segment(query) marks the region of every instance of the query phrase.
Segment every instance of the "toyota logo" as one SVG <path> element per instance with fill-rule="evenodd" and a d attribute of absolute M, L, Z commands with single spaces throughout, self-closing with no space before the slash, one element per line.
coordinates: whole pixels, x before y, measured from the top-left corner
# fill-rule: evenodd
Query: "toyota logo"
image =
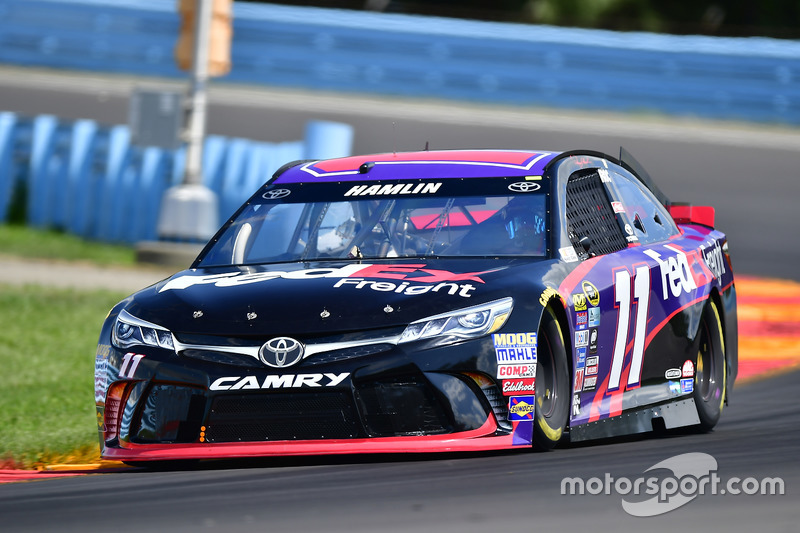
<path fill-rule="evenodd" d="M 301 360 L 304 353 L 304 347 L 302 343 L 294 339 L 286 337 L 278 337 L 268 341 L 263 345 L 259 351 L 259 356 L 262 362 L 269 366 L 278 368 L 291 366 L 297 363 Z"/>
<path fill-rule="evenodd" d="M 532 192 L 540 189 L 540 183 L 522 182 L 516 182 L 509 185 L 508 189 L 514 192 L 521 192 L 523 193 Z"/>
<path fill-rule="evenodd" d="M 272 199 L 270 200 L 278 199 L 286 197 L 291 194 L 291 191 L 287 189 L 274 189 L 263 193 L 262 197 L 265 199 Z"/>

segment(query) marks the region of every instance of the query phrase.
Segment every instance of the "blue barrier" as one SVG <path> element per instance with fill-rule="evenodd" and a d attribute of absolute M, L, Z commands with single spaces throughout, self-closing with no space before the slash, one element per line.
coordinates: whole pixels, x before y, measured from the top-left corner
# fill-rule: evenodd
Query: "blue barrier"
<path fill-rule="evenodd" d="M 542 106 L 656 112 L 800 124 L 800 42 L 762 38 L 721 38 L 629 33 L 551 27 L 237 2 L 234 6 L 234 36 L 231 73 L 222 80 L 247 83 Z M 172 77 L 186 76 L 174 66 L 173 51 L 179 29 L 175 2 L 160 0 L 118 0 L 112 4 L 104 0 L 0 0 L 0 62 L 16 64 Z"/>
<path fill-rule="evenodd" d="M 0 220 L 6 220 L 13 191 L 14 177 L 14 132 L 17 122 L 16 114 L 11 113 L 0 113 Z"/>
<path fill-rule="evenodd" d="M 28 224 L 42 228 L 59 228 L 84 237 L 103 241 L 132 243 L 145 240 L 156 240 L 160 203 L 166 189 L 181 182 L 185 163 L 184 148 L 173 151 L 132 145 L 128 126 L 101 127 L 89 119 L 66 123 L 53 116 L 43 115 L 31 120 L 11 113 L 0 113 L 0 223 L 5 222 L 15 189 L 23 186 L 27 194 L 26 209 Z M 307 126 L 308 140 L 273 144 L 213 136 L 206 139 L 204 150 L 204 184 L 217 194 L 219 201 L 219 220 L 224 221 L 262 184 L 283 164 L 315 154 L 333 157 L 351 155 L 352 127 L 344 124 L 325 122 L 310 122 Z"/>

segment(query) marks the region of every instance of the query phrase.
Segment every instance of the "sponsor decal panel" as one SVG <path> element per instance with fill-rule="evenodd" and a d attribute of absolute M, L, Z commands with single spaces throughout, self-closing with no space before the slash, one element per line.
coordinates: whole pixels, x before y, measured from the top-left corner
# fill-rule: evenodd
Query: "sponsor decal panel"
<path fill-rule="evenodd" d="M 587 376 L 584 380 L 583 392 L 584 391 L 590 391 L 595 389 L 596 387 L 597 376 Z"/>
<path fill-rule="evenodd" d="M 685 378 L 694 377 L 694 363 L 690 360 L 686 360 L 682 367 L 681 376 Z"/>
<path fill-rule="evenodd" d="M 588 324 L 588 312 L 585 311 L 581 312 L 576 312 L 576 329 L 585 329 Z"/>
<path fill-rule="evenodd" d="M 577 354 L 576 368 L 584 368 L 586 361 L 586 354 L 587 350 L 584 346 L 584 348 L 577 348 L 576 352 Z"/>
<path fill-rule="evenodd" d="M 497 366 L 497 379 L 511 379 L 532 378 L 536 378 L 536 365 L 534 364 L 520 365 L 505 364 Z"/>
<path fill-rule="evenodd" d="M 508 396 L 523 394 L 529 394 L 533 395 L 535 392 L 535 378 L 519 378 L 521 379 L 505 380 L 502 381 L 502 391 L 503 395 Z"/>
<path fill-rule="evenodd" d="M 681 390 L 682 393 L 689 393 L 693 392 L 693 379 L 691 378 L 685 378 L 680 380 Z"/>
<path fill-rule="evenodd" d="M 513 396 L 509 398 L 509 420 L 518 422 L 523 421 L 532 421 L 535 408 L 535 395 L 526 395 L 524 396 Z"/>
<path fill-rule="evenodd" d="M 581 407 L 580 396 L 579 394 L 573 394 L 572 409 L 572 416 L 579 416 L 580 414 Z"/>
<path fill-rule="evenodd" d="M 595 307 L 599 306 L 600 298 L 600 294 L 597 288 L 590 282 L 586 280 L 582 282 L 582 288 L 587 301 L 591 306 Z"/>
<path fill-rule="evenodd" d="M 492 335 L 497 361 L 497 379 L 513 379 L 534 378 L 537 359 L 536 349 L 537 339 L 537 334 L 533 332 L 497 334 Z"/>
<path fill-rule="evenodd" d="M 581 391 L 583 387 L 584 377 L 584 369 L 580 368 L 575 371 L 575 382 L 573 392 L 577 393 Z"/>
<path fill-rule="evenodd" d="M 672 368 L 665 371 L 665 378 L 669 380 L 679 379 L 682 375 L 681 369 L 676 368 Z"/>
<path fill-rule="evenodd" d="M 568 263 L 573 262 L 577 262 L 579 259 L 573 247 L 564 247 L 559 249 L 560 255 L 563 261 Z"/>
<path fill-rule="evenodd" d="M 598 349 L 598 328 L 591 328 L 589 331 L 589 354 L 596 354 Z"/>
<path fill-rule="evenodd" d="M 572 299 L 573 305 L 575 311 L 584 311 L 587 309 L 587 305 L 586 296 L 582 293 L 577 293 L 572 295 Z"/>
<path fill-rule="evenodd" d="M 588 327 L 599 327 L 600 323 L 601 316 L 600 307 L 593 307 L 588 309 Z"/>
<path fill-rule="evenodd" d="M 575 345 L 577 348 L 589 346 L 589 330 L 581 330 L 575 332 Z"/>

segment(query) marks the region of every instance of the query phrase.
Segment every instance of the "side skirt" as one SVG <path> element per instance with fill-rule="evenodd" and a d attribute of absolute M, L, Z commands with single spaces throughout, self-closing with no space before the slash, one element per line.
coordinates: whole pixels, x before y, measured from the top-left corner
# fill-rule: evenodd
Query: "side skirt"
<path fill-rule="evenodd" d="M 599 420 L 570 428 L 570 442 L 576 442 L 648 432 L 653 431 L 653 419 L 661 419 L 667 429 L 696 425 L 700 423 L 694 399 L 690 398 L 652 407 L 628 411 L 616 417 Z"/>

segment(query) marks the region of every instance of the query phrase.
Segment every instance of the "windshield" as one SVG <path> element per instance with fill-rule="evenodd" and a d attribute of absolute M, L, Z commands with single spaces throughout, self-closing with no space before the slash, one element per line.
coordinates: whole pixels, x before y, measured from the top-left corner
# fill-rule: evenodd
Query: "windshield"
<path fill-rule="evenodd" d="M 408 257 L 534 256 L 543 258 L 547 252 L 547 237 L 546 194 L 527 194 L 517 196 L 411 197 L 368 199 L 359 198 L 336 201 L 291 202 L 267 199 L 246 206 L 202 259 L 199 266 L 248 265 L 279 262 Z"/>

